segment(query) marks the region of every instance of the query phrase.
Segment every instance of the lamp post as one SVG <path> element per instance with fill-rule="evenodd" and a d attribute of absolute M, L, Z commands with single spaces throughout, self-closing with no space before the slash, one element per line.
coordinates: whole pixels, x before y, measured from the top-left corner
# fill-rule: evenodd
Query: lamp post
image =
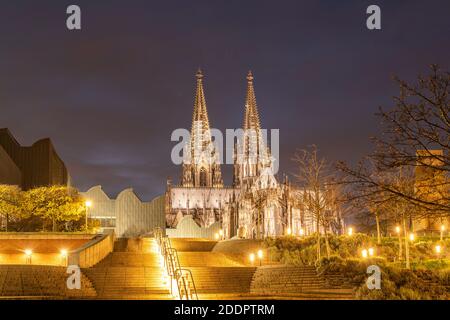
<path fill-rule="evenodd" d="M 260 264 L 261 267 L 262 264 L 263 252 L 260 248 L 257 253 Z"/>
<path fill-rule="evenodd" d="M 349 227 L 348 230 L 348 236 L 352 236 L 353 232 L 353 228 L 351 227 Z"/>
<path fill-rule="evenodd" d="M 440 230 L 440 238 L 441 242 L 443 240 L 443 236 L 445 229 L 445 225 L 441 225 Z"/>
<path fill-rule="evenodd" d="M 249 259 L 252 265 L 253 265 L 255 258 L 254 252 L 253 254 L 252 252 L 249 256 Z"/>
<path fill-rule="evenodd" d="M 396 226 L 395 231 L 397 233 L 399 242 L 399 260 L 403 259 L 402 258 L 402 245 L 401 234 L 401 230 L 400 226 Z"/>
<path fill-rule="evenodd" d="M 92 202 L 88 200 L 85 203 L 86 212 L 85 215 L 85 224 L 86 234 L 88 231 L 88 209 L 92 206 Z"/>
<path fill-rule="evenodd" d="M 32 250 L 30 249 L 26 249 L 25 251 L 26 259 L 28 264 L 32 264 Z"/>
<path fill-rule="evenodd" d="M 63 266 L 67 266 L 68 251 L 65 249 L 63 249 L 60 251 L 62 263 Z"/>

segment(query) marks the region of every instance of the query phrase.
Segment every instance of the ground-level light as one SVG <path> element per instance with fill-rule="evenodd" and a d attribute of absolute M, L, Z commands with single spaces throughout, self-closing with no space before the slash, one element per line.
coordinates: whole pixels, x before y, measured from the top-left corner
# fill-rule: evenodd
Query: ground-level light
<path fill-rule="evenodd" d="M 214 237 L 215 237 L 216 240 L 219 240 L 219 236 L 220 238 L 219 233 L 215 233 Z"/>
<path fill-rule="evenodd" d="M 292 233 L 292 232 L 291 228 L 287 228 L 287 232 L 286 230 L 287 235 L 291 235 Z"/>
<path fill-rule="evenodd" d="M 254 260 L 255 260 L 255 256 L 254 253 L 252 253 L 249 255 L 249 259 L 252 264 L 253 264 Z"/>
<path fill-rule="evenodd" d="M 353 232 L 353 228 L 351 227 L 349 228 L 348 229 L 348 235 L 351 236 L 352 236 Z"/>
<path fill-rule="evenodd" d="M 302 236 L 304 235 L 304 230 L 302 227 L 299 231 L 299 235 Z"/>
<path fill-rule="evenodd" d="M 368 251 L 365 249 L 363 249 L 362 252 L 362 256 L 363 258 L 367 258 L 368 254 Z"/>
<path fill-rule="evenodd" d="M 373 256 L 374 254 L 374 248 L 369 248 L 368 251 L 369 256 Z"/>

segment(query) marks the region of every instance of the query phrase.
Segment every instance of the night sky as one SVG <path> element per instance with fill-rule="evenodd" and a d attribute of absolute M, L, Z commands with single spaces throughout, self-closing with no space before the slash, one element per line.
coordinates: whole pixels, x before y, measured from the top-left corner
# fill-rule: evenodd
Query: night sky
<path fill-rule="evenodd" d="M 448 70 L 450 53 L 450 1 L 264 1 L 260 0 L 218 1 L 194 0 L 172 1 L 90 1 L 1 0 L 0 6 L 0 127 L 8 127 L 22 145 L 29 145 L 41 138 L 50 137 L 67 165 L 75 185 L 83 191 L 94 185 L 101 185 L 112 197 L 126 187 L 133 187 L 143 200 L 149 200 L 164 191 L 167 176 L 179 181 L 181 169 L 171 163 L 170 152 L 175 143 L 170 141 L 170 133 L 177 128 L 190 129 L 193 105 L 196 70 L 201 67 L 205 75 L 205 90 L 211 126 L 220 129 L 241 127 L 243 119 L 247 71 L 251 68 L 255 77 L 255 88 L 263 128 L 280 128 L 281 150 L 281 172 L 291 173 L 296 169 L 291 160 L 294 150 L 316 143 L 322 155 L 331 161 L 342 160 L 355 162 L 372 149 L 368 138 L 379 131 L 375 113 L 379 106 L 391 107 L 391 97 L 399 92 L 391 77 L 395 74 L 412 81 L 417 74 L 426 73 L 429 64 L 436 63 Z M 66 27 L 66 7 L 71 4 L 80 5 L 82 12 L 82 31 L 69 31 Z M 366 7 L 371 4 L 380 5 L 382 12 L 382 31 L 371 31 L 366 28 Z M 226 183 L 231 181 L 231 171 L 223 169 Z"/>

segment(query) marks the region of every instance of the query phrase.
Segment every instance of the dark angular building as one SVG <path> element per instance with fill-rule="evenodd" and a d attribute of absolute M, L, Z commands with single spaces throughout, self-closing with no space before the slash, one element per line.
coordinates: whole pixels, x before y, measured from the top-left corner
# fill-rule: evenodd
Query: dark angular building
<path fill-rule="evenodd" d="M 35 187 L 57 185 L 70 185 L 70 177 L 65 165 L 56 152 L 51 140 L 47 138 L 37 141 L 31 146 L 24 147 L 20 145 L 11 133 L 7 128 L 0 129 L 0 146 L 20 171 L 21 177 L 21 181 L 20 186 L 24 191 Z M 0 175 L 0 183 L 8 183 L 8 181 L 3 181 Z"/>

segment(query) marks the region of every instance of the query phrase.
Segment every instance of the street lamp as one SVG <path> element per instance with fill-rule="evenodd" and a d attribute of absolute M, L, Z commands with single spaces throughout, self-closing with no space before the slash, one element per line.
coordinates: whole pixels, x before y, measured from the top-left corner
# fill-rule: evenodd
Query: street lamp
<path fill-rule="evenodd" d="M 253 254 L 252 252 L 249 256 L 249 259 L 252 265 L 253 265 L 255 258 L 254 252 Z"/>
<path fill-rule="evenodd" d="M 224 233 L 222 229 L 219 230 L 219 235 L 222 240 L 223 240 L 223 237 Z"/>
<path fill-rule="evenodd" d="M 349 227 L 348 230 L 348 236 L 352 236 L 353 232 L 353 228 L 351 227 Z"/>
<path fill-rule="evenodd" d="M 32 262 L 32 253 L 33 253 L 31 249 L 26 249 L 25 252 L 27 263 L 31 264 Z"/>
<path fill-rule="evenodd" d="M 263 252 L 260 248 L 260 250 L 258 250 L 257 254 L 259 259 L 260 265 L 261 266 L 262 264 Z"/>
<path fill-rule="evenodd" d="M 88 209 L 92 206 L 92 202 L 89 200 L 88 199 L 85 203 L 86 212 L 85 215 L 85 224 L 86 234 L 88 231 Z"/>
<path fill-rule="evenodd" d="M 374 254 L 374 249 L 373 248 L 369 248 L 368 250 L 369 256 L 373 256 Z"/>
<path fill-rule="evenodd" d="M 61 251 L 60 249 L 61 260 L 63 265 L 65 266 L 67 265 L 68 251 L 66 249 L 62 249 Z"/>
<path fill-rule="evenodd" d="M 410 233 L 409 235 L 409 239 L 412 243 L 415 239 L 415 237 L 414 233 Z"/>
<path fill-rule="evenodd" d="M 214 238 L 215 236 L 215 240 L 219 240 L 219 236 L 220 238 L 219 233 L 215 233 Z"/>
<path fill-rule="evenodd" d="M 435 250 L 438 256 L 440 255 L 441 251 L 441 246 L 440 245 L 436 245 L 435 248 Z"/>
<path fill-rule="evenodd" d="M 445 225 L 442 224 L 440 228 L 440 239 L 442 242 L 443 238 L 443 234 L 445 230 Z"/>
<path fill-rule="evenodd" d="M 395 230 L 398 235 L 399 235 L 401 230 L 400 226 L 396 226 Z"/>
<path fill-rule="evenodd" d="M 299 235 L 302 236 L 304 235 L 304 230 L 302 227 L 299 231 Z"/>
<path fill-rule="evenodd" d="M 292 231 L 290 227 L 288 227 L 286 232 L 289 237 L 292 233 Z"/>

